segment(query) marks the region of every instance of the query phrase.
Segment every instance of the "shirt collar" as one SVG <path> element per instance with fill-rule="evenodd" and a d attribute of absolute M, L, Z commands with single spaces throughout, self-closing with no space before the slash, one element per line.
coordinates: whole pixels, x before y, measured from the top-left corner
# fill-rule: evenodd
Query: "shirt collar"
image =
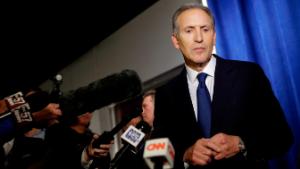
<path fill-rule="evenodd" d="M 203 71 L 201 72 L 203 72 L 207 74 L 208 74 L 208 76 L 214 77 L 215 70 L 216 64 L 216 59 L 214 55 L 213 54 L 210 60 L 206 66 L 204 67 Z M 185 65 L 187 72 L 187 77 L 189 81 L 193 83 L 197 80 L 197 76 L 200 72 L 198 72 L 194 70 L 185 64 Z"/>

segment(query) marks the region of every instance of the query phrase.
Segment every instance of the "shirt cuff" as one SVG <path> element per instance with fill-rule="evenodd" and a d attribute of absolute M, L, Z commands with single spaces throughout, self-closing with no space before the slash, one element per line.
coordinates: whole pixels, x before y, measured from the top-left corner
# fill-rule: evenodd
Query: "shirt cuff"
<path fill-rule="evenodd" d="M 184 162 L 184 168 L 187 169 L 188 169 L 189 165 L 187 162 Z"/>
<path fill-rule="evenodd" d="M 238 146 L 240 150 L 240 151 L 243 155 L 245 158 L 247 155 L 247 150 L 245 145 L 242 139 L 239 137 L 239 142 Z"/>
<path fill-rule="evenodd" d="M 89 168 L 93 161 L 93 159 L 89 159 L 88 157 L 86 148 L 85 148 L 82 153 L 81 156 L 81 166 L 86 169 L 90 169 Z"/>

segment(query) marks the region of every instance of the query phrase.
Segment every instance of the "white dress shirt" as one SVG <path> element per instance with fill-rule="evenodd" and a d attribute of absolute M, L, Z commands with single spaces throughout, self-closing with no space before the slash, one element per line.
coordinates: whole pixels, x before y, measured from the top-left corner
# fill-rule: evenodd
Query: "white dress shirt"
<path fill-rule="evenodd" d="M 197 88 L 199 83 L 197 79 L 197 75 L 202 72 L 199 72 L 198 72 L 185 65 L 187 71 L 187 75 L 188 85 L 190 95 L 193 106 L 196 119 L 198 118 L 197 115 Z M 207 74 L 207 79 L 206 77 L 205 83 L 209 91 L 211 100 L 213 99 L 213 92 L 215 75 L 216 59 L 212 54 L 212 56 L 210 60 L 203 70 L 202 73 L 203 72 Z"/>

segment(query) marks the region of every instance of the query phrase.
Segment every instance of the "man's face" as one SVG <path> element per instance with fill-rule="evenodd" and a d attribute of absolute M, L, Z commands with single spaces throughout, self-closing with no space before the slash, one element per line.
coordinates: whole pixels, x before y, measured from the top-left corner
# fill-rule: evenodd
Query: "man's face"
<path fill-rule="evenodd" d="M 78 117 L 78 123 L 87 127 L 89 127 L 89 125 L 91 121 L 92 117 L 92 113 L 88 112 L 85 113 L 76 117 Z"/>
<path fill-rule="evenodd" d="M 149 124 L 151 126 L 153 126 L 154 116 L 154 96 L 152 95 L 148 95 L 144 97 L 142 105 L 143 110 L 142 114 L 143 120 Z"/>
<path fill-rule="evenodd" d="M 185 61 L 188 66 L 197 71 L 201 71 L 209 61 L 211 57 L 213 48 L 215 44 L 216 40 L 216 35 L 214 30 L 212 21 L 208 14 L 203 11 L 199 9 L 190 9 L 185 11 L 178 16 L 177 21 L 178 32 L 172 36 L 172 41 L 174 46 L 182 52 Z"/>

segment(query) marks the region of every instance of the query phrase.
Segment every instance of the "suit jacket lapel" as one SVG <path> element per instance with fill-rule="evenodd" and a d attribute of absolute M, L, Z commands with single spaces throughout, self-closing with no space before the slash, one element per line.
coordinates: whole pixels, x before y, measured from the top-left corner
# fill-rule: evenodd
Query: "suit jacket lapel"
<path fill-rule="evenodd" d="M 191 122 L 191 119 L 196 123 L 197 120 L 196 119 L 192 103 L 190 96 L 189 89 L 188 91 L 188 86 L 186 74 L 186 69 L 184 69 L 181 73 L 178 78 L 178 89 L 174 91 L 179 91 L 177 92 L 178 96 L 173 98 L 179 98 L 178 103 L 183 105 L 185 111 L 184 112 L 185 114 L 183 115 L 189 118 L 190 118 L 189 122 Z"/>
<path fill-rule="evenodd" d="M 223 130 L 227 124 L 226 118 L 224 118 L 225 114 L 227 116 L 231 113 L 228 114 L 227 110 L 230 110 L 231 105 L 233 100 L 234 100 L 233 96 L 235 85 L 235 81 L 238 75 L 238 71 L 234 69 L 234 66 L 229 62 L 217 56 L 216 55 L 217 60 L 215 72 L 214 93 L 213 97 L 212 106 L 212 134 L 214 134 Z"/>
<path fill-rule="evenodd" d="M 224 96 L 224 92 L 226 93 L 228 89 L 231 90 L 234 84 L 234 79 L 236 76 L 235 72 L 231 64 L 225 62 L 227 61 L 223 59 L 217 56 L 216 55 L 217 60 L 216 64 L 215 75 L 214 90 L 213 103 L 214 105 L 214 102 L 219 101 L 220 97 Z M 222 97 L 221 100 L 223 99 Z"/>

